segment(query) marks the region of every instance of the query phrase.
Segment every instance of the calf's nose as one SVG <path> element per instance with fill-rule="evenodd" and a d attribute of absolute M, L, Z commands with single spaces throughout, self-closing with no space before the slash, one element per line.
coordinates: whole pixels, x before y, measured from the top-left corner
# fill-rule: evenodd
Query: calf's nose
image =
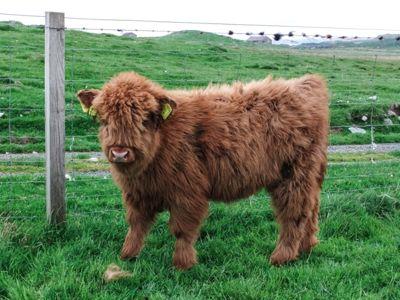
<path fill-rule="evenodd" d="M 132 156 L 131 152 L 128 148 L 122 147 L 111 147 L 110 150 L 111 154 L 110 156 L 110 160 L 113 162 L 128 162 L 132 160 Z"/>

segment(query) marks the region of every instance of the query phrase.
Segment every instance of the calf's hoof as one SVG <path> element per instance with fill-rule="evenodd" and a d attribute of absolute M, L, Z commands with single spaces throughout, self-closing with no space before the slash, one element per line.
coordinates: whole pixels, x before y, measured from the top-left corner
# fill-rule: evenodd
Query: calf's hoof
<path fill-rule="evenodd" d="M 120 256 L 121 260 L 132 260 L 138 257 L 141 249 L 136 247 L 128 247 L 124 245 L 121 251 L 121 252 Z"/>
<path fill-rule="evenodd" d="M 303 240 L 300 246 L 299 252 L 310 252 L 314 246 L 315 247 L 319 242 L 318 239 L 314 236 L 312 236 L 308 238 Z"/>
<path fill-rule="evenodd" d="M 137 255 L 130 255 L 121 253 L 120 258 L 122 260 L 131 261 L 129 260 L 134 260 L 139 256 Z"/>
<path fill-rule="evenodd" d="M 197 264 L 197 259 L 195 251 L 184 251 L 177 253 L 174 254 L 173 261 L 173 265 L 179 270 L 187 270 L 191 268 L 196 264 Z"/>
<path fill-rule="evenodd" d="M 271 256 L 270 258 L 270 262 L 272 265 L 279 266 L 289 262 L 297 259 L 298 251 L 294 251 L 293 249 L 286 247 L 278 246 L 274 251 Z"/>

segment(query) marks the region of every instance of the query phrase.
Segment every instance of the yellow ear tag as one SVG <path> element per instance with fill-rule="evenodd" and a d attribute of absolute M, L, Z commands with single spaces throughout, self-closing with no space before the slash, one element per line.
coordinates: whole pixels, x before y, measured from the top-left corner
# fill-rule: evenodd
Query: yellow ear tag
<path fill-rule="evenodd" d="M 94 117 L 98 114 L 97 113 L 96 111 L 93 107 L 92 105 L 88 110 L 87 114 L 88 112 L 88 116 L 89 115 L 93 117 Z"/>
<path fill-rule="evenodd" d="M 172 109 L 170 105 L 171 104 L 166 103 L 162 105 L 162 110 L 161 115 L 164 120 L 166 120 L 170 115 L 172 111 Z"/>
<path fill-rule="evenodd" d="M 93 117 L 97 115 L 97 113 L 93 107 L 94 106 L 92 106 L 88 108 L 81 102 L 80 102 L 83 112 L 84 112 Z"/>

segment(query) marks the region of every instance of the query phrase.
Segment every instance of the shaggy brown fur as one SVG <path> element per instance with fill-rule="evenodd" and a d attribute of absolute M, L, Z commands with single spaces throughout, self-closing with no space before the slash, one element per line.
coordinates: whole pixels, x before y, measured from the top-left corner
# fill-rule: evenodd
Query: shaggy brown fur
<path fill-rule="evenodd" d="M 110 159 L 113 178 L 122 191 L 130 227 L 122 249 L 121 258 L 127 259 L 137 256 L 142 248 L 144 240 L 158 212 L 166 210 L 170 212 L 169 228 L 177 239 L 172 263 L 179 269 L 191 268 L 197 261 L 194 245 L 201 225 L 208 212 L 209 200 L 228 202 L 247 197 L 265 187 L 270 193 L 280 227 L 280 232 L 276 248 L 270 259 L 271 263 L 279 265 L 297 258 L 300 252 L 309 250 L 319 242 L 315 235 L 318 229 L 319 194 L 326 167 L 328 124 L 328 97 L 326 85 L 323 79 L 316 75 L 309 75 L 293 80 L 274 80 L 270 78 L 246 84 L 238 82 L 231 85 L 211 86 L 203 90 L 183 91 L 168 91 L 147 79 L 134 73 L 122 73 L 110 81 L 100 90 L 79 91 L 78 96 L 87 105 L 91 103 L 97 112 L 101 124 L 99 136 L 104 153 Z M 165 121 L 161 116 L 162 107 L 168 102 L 174 110 Z M 115 163 L 115 158 L 122 150 L 126 162 Z"/>

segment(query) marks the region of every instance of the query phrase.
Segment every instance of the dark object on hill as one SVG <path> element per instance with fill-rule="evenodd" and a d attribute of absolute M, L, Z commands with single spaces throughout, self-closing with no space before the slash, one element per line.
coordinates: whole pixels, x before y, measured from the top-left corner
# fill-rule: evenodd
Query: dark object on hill
<path fill-rule="evenodd" d="M 274 39 L 275 41 L 279 41 L 283 36 L 283 34 L 279 33 L 275 33 L 274 35 Z"/>

